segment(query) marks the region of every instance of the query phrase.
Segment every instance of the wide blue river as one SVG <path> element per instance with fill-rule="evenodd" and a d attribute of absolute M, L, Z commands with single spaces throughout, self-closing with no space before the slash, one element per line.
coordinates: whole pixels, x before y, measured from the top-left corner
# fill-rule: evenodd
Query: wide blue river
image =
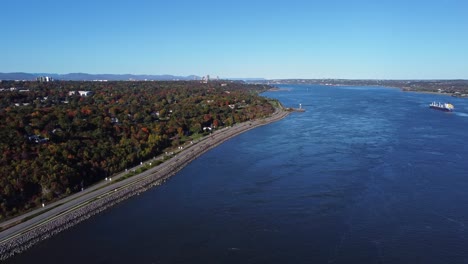
<path fill-rule="evenodd" d="M 186 167 L 165 184 L 126 201 L 52 238 L 9 260 L 12 263 L 282 263 L 468 263 L 468 100 L 439 95 L 402 92 L 397 89 L 373 87 L 283 86 L 286 90 L 264 93 L 266 97 L 278 98 L 284 105 L 296 107 L 301 103 L 306 112 L 293 114 L 278 122 L 249 131 L 210 151 Z M 455 112 L 447 113 L 427 108 L 431 101 L 450 102 L 456 106 Z"/>

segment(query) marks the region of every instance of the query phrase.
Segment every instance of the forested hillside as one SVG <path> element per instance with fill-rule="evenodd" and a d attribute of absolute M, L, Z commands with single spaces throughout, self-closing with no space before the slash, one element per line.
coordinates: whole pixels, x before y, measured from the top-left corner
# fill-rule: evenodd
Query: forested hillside
<path fill-rule="evenodd" d="M 271 114 L 275 110 L 266 98 L 258 96 L 258 92 L 269 87 L 232 82 L 212 82 L 204 84 L 197 82 L 13 82 L 2 81 L 0 88 L 0 220 L 38 206 L 43 202 L 54 200 L 75 192 L 100 180 L 154 157 L 170 147 L 175 147 L 204 133 L 204 128 L 216 129 L 223 126 L 230 126 L 236 123 Z"/>

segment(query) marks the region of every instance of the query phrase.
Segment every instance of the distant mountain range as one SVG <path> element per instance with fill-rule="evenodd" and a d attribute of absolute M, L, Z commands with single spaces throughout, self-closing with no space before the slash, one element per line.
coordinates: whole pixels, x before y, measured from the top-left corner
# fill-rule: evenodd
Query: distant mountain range
<path fill-rule="evenodd" d="M 85 81 L 100 80 L 116 81 L 129 80 L 199 80 L 202 78 L 194 75 L 186 76 L 162 75 L 145 75 L 123 74 L 99 74 L 77 73 L 60 74 L 46 73 L 30 73 L 17 72 L 13 73 L 0 73 L 0 80 L 36 80 L 37 77 L 43 76 L 47 76 L 57 80 Z"/>

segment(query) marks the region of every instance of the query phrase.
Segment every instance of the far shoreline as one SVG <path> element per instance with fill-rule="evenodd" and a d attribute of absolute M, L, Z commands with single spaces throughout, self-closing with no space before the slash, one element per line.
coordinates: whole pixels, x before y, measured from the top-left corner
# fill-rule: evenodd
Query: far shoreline
<path fill-rule="evenodd" d="M 275 83 L 274 85 L 299 85 L 303 86 L 310 85 L 317 85 L 327 87 L 378 87 L 390 89 L 397 89 L 403 92 L 411 92 L 425 94 L 449 96 L 457 98 L 468 98 L 468 93 L 462 93 L 458 91 L 453 92 L 435 91 L 437 90 L 431 91 L 426 90 L 412 89 L 407 87 L 397 86 L 386 85 L 372 84 L 350 84 L 338 83 L 334 84 L 322 83 Z M 286 91 L 290 91 L 290 89 L 275 87 L 267 91 L 271 92 Z"/>

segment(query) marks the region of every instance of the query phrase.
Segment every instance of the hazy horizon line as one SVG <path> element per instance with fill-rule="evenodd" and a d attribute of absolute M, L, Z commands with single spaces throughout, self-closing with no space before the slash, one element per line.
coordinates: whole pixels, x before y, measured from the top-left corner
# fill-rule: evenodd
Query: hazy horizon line
<path fill-rule="evenodd" d="M 415 80 L 427 81 L 436 80 L 468 80 L 468 78 L 367 78 L 369 77 L 362 78 L 358 78 L 354 77 L 350 78 L 342 77 L 284 77 L 280 78 L 254 77 L 227 77 L 223 76 L 218 79 L 236 79 L 243 80 L 241 79 L 260 80 L 273 80 L 271 81 L 280 80 L 374 80 L 372 81 L 385 80 L 404 81 Z M 192 76 L 201 78 L 205 76 L 209 76 L 215 80 L 219 75 L 204 74 L 206 75 L 190 74 L 186 75 L 182 74 L 172 74 L 168 73 L 160 74 L 138 73 L 100 73 L 78 72 L 59 73 L 53 72 L 35 72 L 15 71 L 10 72 L 0 72 L 0 74 L 24 74 L 39 75 L 43 74 L 58 75 L 81 74 L 92 75 L 122 75 L 145 76 L 165 76 L 184 77 L 188 77 Z"/>

